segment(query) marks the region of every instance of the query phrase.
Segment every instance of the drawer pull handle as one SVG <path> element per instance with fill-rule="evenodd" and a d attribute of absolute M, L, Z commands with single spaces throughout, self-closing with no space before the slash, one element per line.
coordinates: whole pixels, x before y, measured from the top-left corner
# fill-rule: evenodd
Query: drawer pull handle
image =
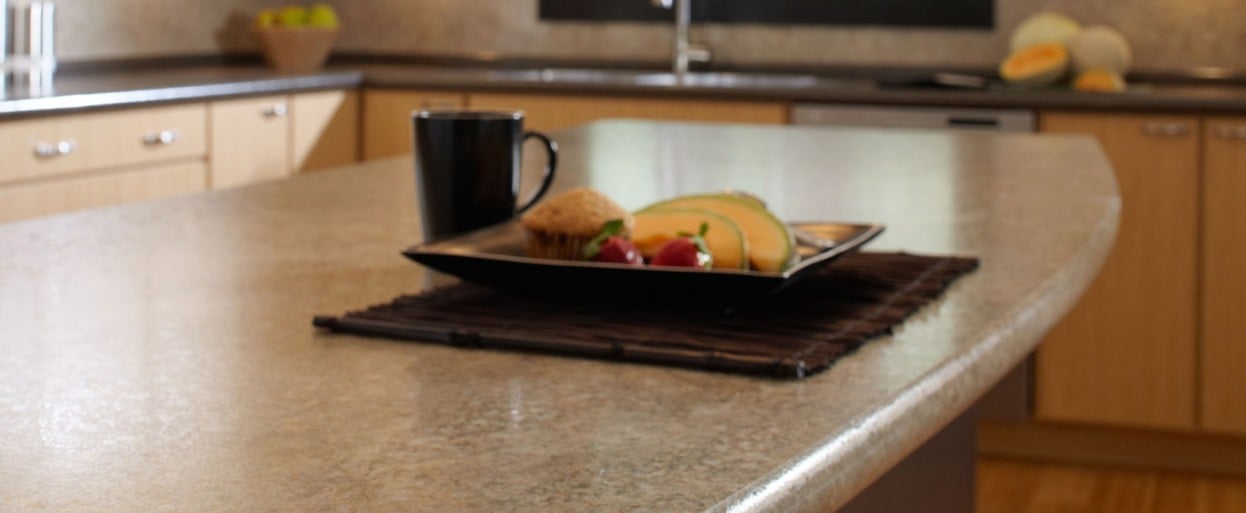
<path fill-rule="evenodd" d="M 1236 125 L 1232 126 L 1226 125 L 1219 125 L 1215 127 L 1214 134 L 1218 139 L 1233 140 L 1246 140 L 1246 125 Z"/>
<path fill-rule="evenodd" d="M 69 155 L 75 151 L 77 147 L 76 141 L 72 139 L 66 139 L 55 143 L 43 142 L 37 142 L 34 148 L 34 153 L 36 157 L 43 159 Z"/>
<path fill-rule="evenodd" d="M 269 118 L 284 117 L 287 113 L 287 106 L 283 103 L 278 103 L 265 108 L 262 112 L 263 117 Z"/>
<path fill-rule="evenodd" d="M 1165 137 L 1180 137 L 1188 135 L 1193 131 L 1188 123 L 1178 122 L 1167 123 L 1163 122 L 1147 122 L 1142 125 L 1142 132 L 1147 135 Z"/>
<path fill-rule="evenodd" d="M 148 134 L 143 137 L 143 144 L 149 146 L 158 146 L 171 144 L 177 141 L 180 135 L 177 130 L 161 130 L 160 132 Z"/>

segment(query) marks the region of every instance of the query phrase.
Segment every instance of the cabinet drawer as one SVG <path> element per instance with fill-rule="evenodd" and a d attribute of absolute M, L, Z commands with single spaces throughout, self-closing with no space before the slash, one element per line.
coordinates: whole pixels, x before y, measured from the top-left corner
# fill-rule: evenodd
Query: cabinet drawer
<path fill-rule="evenodd" d="M 206 110 L 202 103 L 53 117 L 0 123 L 0 157 L 4 157 L 5 165 L 0 167 L 0 184 L 82 171 L 188 157 L 202 157 L 206 155 Z"/>
<path fill-rule="evenodd" d="M 185 162 L 149 167 L 127 171 L 0 187 L 0 222 L 10 221 L 81 209 L 148 200 L 202 191 L 206 190 L 207 176 L 206 164 L 202 159 Z"/>

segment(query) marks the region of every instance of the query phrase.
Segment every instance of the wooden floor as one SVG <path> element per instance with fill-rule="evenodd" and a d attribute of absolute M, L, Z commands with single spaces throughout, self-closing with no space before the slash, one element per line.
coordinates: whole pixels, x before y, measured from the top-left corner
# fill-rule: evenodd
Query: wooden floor
<path fill-rule="evenodd" d="M 1223 513 L 1246 512 L 1246 478 L 1208 474 L 1086 466 L 987 458 L 978 461 L 977 509 L 979 513 L 1201 513 Z"/>

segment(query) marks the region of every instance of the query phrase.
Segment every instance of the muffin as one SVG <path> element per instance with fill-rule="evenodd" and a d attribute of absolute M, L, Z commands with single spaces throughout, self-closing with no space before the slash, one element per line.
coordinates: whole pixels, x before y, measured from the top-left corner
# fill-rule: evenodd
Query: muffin
<path fill-rule="evenodd" d="M 618 219 L 623 219 L 623 230 L 619 235 L 628 237 L 635 222 L 630 213 L 606 196 L 590 188 L 577 188 L 565 192 L 540 203 L 522 216 L 521 222 L 528 235 L 526 252 L 529 257 L 571 260 L 581 260 L 584 246 L 599 233 L 606 222 Z"/>

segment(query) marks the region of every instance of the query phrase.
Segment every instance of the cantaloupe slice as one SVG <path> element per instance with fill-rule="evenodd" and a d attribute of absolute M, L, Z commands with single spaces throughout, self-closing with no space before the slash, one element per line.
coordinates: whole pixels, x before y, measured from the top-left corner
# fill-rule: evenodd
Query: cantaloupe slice
<path fill-rule="evenodd" d="M 736 269 L 747 270 L 749 266 L 749 250 L 747 241 L 740 227 L 730 218 L 708 210 L 688 208 L 654 208 L 634 213 L 635 223 L 631 235 L 631 240 L 645 259 L 652 259 L 664 243 L 679 236 L 680 232 L 694 234 L 698 232 L 702 223 L 708 224 L 708 230 L 704 238 L 713 260 L 712 268 L 717 269 Z"/>
<path fill-rule="evenodd" d="M 1070 56 L 1066 47 L 1060 43 L 1040 43 L 1014 53 L 1001 64 L 999 71 L 1002 78 L 1011 83 L 1019 85 L 1035 87 L 1053 84 L 1064 77 L 1070 66 Z"/>
<path fill-rule="evenodd" d="M 1079 73 L 1073 84 L 1074 89 L 1079 91 L 1096 92 L 1120 92 L 1126 90 L 1126 83 L 1122 76 L 1116 72 L 1103 70 L 1088 70 Z"/>
<path fill-rule="evenodd" d="M 787 225 L 756 201 L 732 195 L 720 194 L 707 194 L 683 196 L 656 203 L 641 210 L 643 212 L 653 209 L 689 208 L 709 210 L 727 217 L 734 221 L 743 232 L 748 244 L 749 262 L 752 268 L 765 272 L 781 272 L 796 260 L 795 241 L 793 235 Z"/>

